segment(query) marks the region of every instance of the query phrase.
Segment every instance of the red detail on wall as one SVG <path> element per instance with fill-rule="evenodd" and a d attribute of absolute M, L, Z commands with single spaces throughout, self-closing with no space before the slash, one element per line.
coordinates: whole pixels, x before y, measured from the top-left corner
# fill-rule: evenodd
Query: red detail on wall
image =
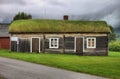
<path fill-rule="evenodd" d="M 9 49 L 10 47 L 10 38 L 8 37 L 0 37 L 0 49 Z"/>

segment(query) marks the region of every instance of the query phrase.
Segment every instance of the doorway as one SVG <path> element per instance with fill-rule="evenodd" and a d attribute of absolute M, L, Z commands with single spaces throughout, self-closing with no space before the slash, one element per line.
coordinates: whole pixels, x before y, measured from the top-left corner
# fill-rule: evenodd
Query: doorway
<path fill-rule="evenodd" d="M 83 38 L 76 38 L 76 53 L 80 55 L 83 55 Z"/>
<path fill-rule="evenodd" d="M 35 52 L 39 53 L 40 51 L 40 38 L 38 37 L 33 37 L 31 43 L 31 52 Z"/>

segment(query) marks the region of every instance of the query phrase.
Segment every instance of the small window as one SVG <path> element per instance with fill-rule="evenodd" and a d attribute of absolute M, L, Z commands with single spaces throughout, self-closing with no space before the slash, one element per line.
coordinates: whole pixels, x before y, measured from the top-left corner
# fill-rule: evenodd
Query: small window
<path fill-rule="evenodd" d="M 87 48 L 96 48 L 96 38 L 87 38 Z"/>
<path fill-rule="evenodd" d="M 49 48 L 58 48 L 59 46 L 59 39 L 57 38 L 50 38 L 49 41 Z"/>

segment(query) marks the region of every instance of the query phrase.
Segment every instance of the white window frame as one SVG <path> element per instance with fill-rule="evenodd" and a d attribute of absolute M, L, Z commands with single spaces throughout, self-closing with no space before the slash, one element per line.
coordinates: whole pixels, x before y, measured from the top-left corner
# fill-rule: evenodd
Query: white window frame
<path fill-rule="evenodd" d="M 49 48 L 59 48 L 59 38 L 54 38 L 49 38 Z M 57 41 L 57 46 L 51 46 L 51 41 L 52 39 L 55 40 L 56 39 Z"/>
<path fill-rule="evenodd" d="M 94 37 L 91 37 L 87 38 L 87 49 L 88 48 L 96 48 L 96 38 Z M 92 41 L 90 41 L 90 45 L 89 47 L 88 44 L 89 40 L 88 42 L 89 38 L 90 40 L 94 39 L 94 46 L 92 46 Z"/>

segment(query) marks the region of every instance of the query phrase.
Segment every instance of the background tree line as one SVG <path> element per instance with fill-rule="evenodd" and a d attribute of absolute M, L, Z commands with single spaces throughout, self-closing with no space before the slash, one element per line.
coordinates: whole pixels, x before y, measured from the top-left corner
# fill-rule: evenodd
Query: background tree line
<path fill-rule="evenodd" d="M 20 12 L 13 17 L 13 21 L 17 20 L 28 19 L 32 19 L 32 15 L 31 14 L 23 13 L 25 12 Z"/>

